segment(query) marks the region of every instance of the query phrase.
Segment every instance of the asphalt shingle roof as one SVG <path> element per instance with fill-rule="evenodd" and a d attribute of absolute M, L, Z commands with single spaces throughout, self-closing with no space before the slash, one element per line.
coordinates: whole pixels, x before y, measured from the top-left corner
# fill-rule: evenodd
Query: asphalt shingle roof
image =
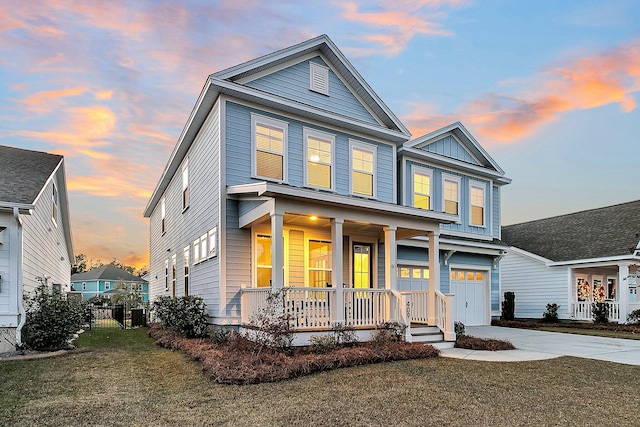
<path fill-rule="evenodd" d="M 62 160 L 63 156 L 0 145 L 0 190 L 0 203 L 5 202 L 23 204 L 33 204 L 36 198 L 55 169 Z"/>
<path fill-rule="evenodd" d="M 628 255 L 632 254 L 640 240 L 640 200 L 584 211 L 502 227 L 501 239 L 509 245 L 516 247 L 554 261 L 565 261 Z"/>
<path fill-rule="evenodd" d="M 71 276 L 71 281 L 74 282 L 80 281 L 101 280 L 116 281 L 121 280 L 127 282 L 145 282 L 142 278 L 131 274 L 111 264 L 106 264 L 83 273 L 76 273 Z"/>

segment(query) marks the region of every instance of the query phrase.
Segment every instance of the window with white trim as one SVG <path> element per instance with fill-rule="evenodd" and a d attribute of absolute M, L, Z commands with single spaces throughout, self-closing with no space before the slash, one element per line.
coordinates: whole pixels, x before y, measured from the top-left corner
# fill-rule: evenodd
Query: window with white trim
<path fill-rule="evenodd" d="M 308 287 L 325 287 L 331 282 L 332 256 L 332 249 L 331 242 L 319 240 L 308 240 Z"/>
<path fill-rule="evenodd" d="M 199 261 L 205 261 L 207 258 L 207 249 L 208 233 L 204 233 L 200 238 L 200 257 Z"/>
<path fill-rule="evenodd" d="M 189 275 L 190 253 L 190 248 L 191 247 L 187 246 L 183 249 L 183 257 L 184 279 L 184 295 L 187 296 L 189 295 Z"/>
<path fill-rule="evenodd" d="M 171 273 L 172 293 L 173 297 L 176 297 L 177 267 L 176 253 L 171 258 Z"/>
<path fill-rule="evenodd" d="M 311 129 L 304 128 L 303 132 L 303 136 L 305 147 L 305 185 L 311 187 L 332 190 L 334 189 L 333 168 L 333 156 L 335 141 L 335 136 L 333 135 Z"/>
<path fill-rule="evenodd" d="M 193 263 L 196 264 L 199 262 L 200 258 L 200 238 L 198 238 L 193 241 Z"/>
<path fill-rule="evenodd" d="M 479 226 L 483 227 L 486 225 L 485 216 L 485 199 L 486 185 L 478 182 L 470 182 L 470 224 L 473 226 Z"/>
<path fill-rule="evenodd" d="M 353 141 L 350 141 L 351 151 L 351 190 L 352 194 L 375 197 L 375 180 L 377 147 L 372 145 Z"/>
<path fill-rule="evenodd" d="M 460 177 L 449 175 L 443 175 L 443 190 L 444 212 L 450 214 L 459 215 L 460 201 Z"/>
<path fill-rule="evenodd" d="M 165 291 L 168 291 L 169 289 L 169 259 L 165 260 Z"/>
<path fill-rule="evenodd" d="M 166 222 L 165 224 L 166 216 L 166 204 L 164 196 L 161 201 L 161 232 L 163 235 L 166 231 Z"/>
<path fill-rule="evenodd" d="M 255 256 L 254 256 L 256 268 L 256 287 L 271 287 L 272 273 L 271 246 L 271 236 L 267 235 L 257 234 L 255 238 Z"/>
<path fill-rule="evenodd" d="M 286 122 L 252 114 L 252 150 L 253 154 L 252 163 L 253 168 L 252 172 L 254 176 L 258 177 L 282 182 L 286 182 L 287 178 L 286 157 L 288 124 Z"/>
<path fill-rule="evenodd" d="M 310 90 L 326 95 L 329 95 L 329 68 L 313 62 L 309 62 L 310 66 Z"/>
<path fill-rule="evenodd" d="M 208 258 L 216 257 L 217 253 L 217 227 L 213 227 L 208 233 Z"/>
<path fill-rule="evenodd" d="M 58 192 L 55 183 L 53 183 L 52 188 L 53 186 L 52 197 L 52 219 L 53 223 L 57 226 L 58 218 Z"/>
<path fill-rule="evenodd" d="M 189 181 L 188 164 L 188 160 L 185 160 L 185 163 L 182 168 L 182 206 L 183 212 L 189 205 Z"/>
<path fill-rule="evenodd" d="M 83 282 L 82 285 L 82 290 L 85 291 L 86 289 L 86 282 Z"/>
<path fill-rule="evenodd" d="M 433 172 L 427 168 L 412 167 L 412 206 L 418 208 L 429 210 L 431 209 L 431 192 Z"/>
<path fill-rule="evenodd" d="M 110 282 L 105 282 L 105 289 L 106 291 L 110 290 Z"/>

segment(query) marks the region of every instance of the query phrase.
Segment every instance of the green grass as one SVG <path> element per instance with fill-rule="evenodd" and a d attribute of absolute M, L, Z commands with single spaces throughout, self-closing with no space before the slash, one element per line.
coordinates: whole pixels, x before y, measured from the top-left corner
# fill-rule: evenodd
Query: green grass
<path fill-rule="evenodd" d="M 284 382 L 242 386 L 224 386 L 213 383 L 204 376 L 199 365 L 179 353 L 156 347 L 146 335 L 146 329 L 131 330 L 97 330 L 85 332 L 76 342 L 84 351 L 55 358 L 0 363 L 0 425 L 86 426 L 90 425 L 137 426 L 161 425 L 296 426 L 336 425 L 344 426 L 509 425 L 636 425 L 637 404 L 635 398 L 640 367 L 578 358 L 562 358 L 543 361 L 516 363 L 493 363 L 441 358 L 364 366 L 332 371 Z"/>

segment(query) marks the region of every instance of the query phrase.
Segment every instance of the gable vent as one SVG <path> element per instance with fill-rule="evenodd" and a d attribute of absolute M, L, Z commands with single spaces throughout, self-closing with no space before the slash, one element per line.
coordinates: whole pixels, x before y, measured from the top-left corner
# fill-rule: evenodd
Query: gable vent
<path fill-rule="evenodd" d="M 329 95 L 329 69 L 318 64 L 310 62 L 310 90 L 326 95 Z"/>

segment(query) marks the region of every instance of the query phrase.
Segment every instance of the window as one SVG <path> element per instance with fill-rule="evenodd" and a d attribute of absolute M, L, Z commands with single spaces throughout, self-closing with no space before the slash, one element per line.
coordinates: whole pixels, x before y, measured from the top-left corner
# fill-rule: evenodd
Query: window
<path fill-rule="evenodd" d="M 184 294 L 185 296 L 189 295 L 189 263 L 190 261 L 189 246 L 188 246 L 183 249 L 183 254 L 184 276 Z"/>
<path fill-rule="evenodd" d="M 165 224 L 166 211 L 166 207 L 165 198 L 163 197 L 161 201 L 161 232 L 163 235 L 166 231 Z"/>
<path fill-rule="evenodd" d="M 208 249 L 209 247 L 208 257 L 211 258 L 216 256 L 217 254 L 217 227 L 213 227 L 209 232 L 208 235 L 209 244 Z"/>
<path fill-rule="evenodd" d="M 471 213 L 470 224 L 476 226 L 485 226 L 485 186 L 480 183 L 470 183 L 470 197 Z"/>
<path fill-rule="evenodd" d="M 303 132 L 303 136 L 305 143 L 306 160 L 305 177 L 305 185 L 312 187 L 333 190 L 333 149 L 336 138 L 332 135 L 305 128 Z"/>
<path fill-rule="evenodd" d="M 193 245 L 194 249 L 193 250 L 193 260 L 194 264 L 197 264 L 199 262 L 200 258 L 200 240 L 198 237 L 195 241 L 194 239 Z"/>
<path fill-rule="evenodd" d="M 200 257 L 198 261 L 203 261 L 207 259 L 207 246 L 208 234 L 206 233 L 200 237 Z"/>
<path fill-rule="evenodd" d="M 52 201 L 52 218 L 53 222 L 57 225 L 58 217 L 58 194 L 57 189 L 55 183 L 53 184 Z"/>
<path fill-rule="evenodd" d="M 431 209 L 430 197 L 431 191 L 432 171 L 421 168 L 414 168 L 413 173 L 413 207 L 429 210 Z"/>
<path fill-rule="evenodd" d="M 261 235 L 257 235 L 255 244 L 256 274 L 256 285 L 259 287 L 267 287 L 271 286 L 272 273 L 271 258 L 271 236 Z"/>
<path fill-rule="evenodd" d="M 253 174 L 258 177 L 280 181 L 286 181 L 286 152 L 287 130 L 287 123 L 280 121 L 256 115 L 252 115 L 252 143 L 254 155 L 253 162 Z"/>
<path fill-rule="evenodd" d="M 174 254 L 171 259 L 171 268 L 172 288 L 172 295 L 175 299 L 176 295 L 176 277 L 177 273 L 176 262 L 176 255 Z"/>
<path fill-rule="evenodd" d="M 326 287 L 331 281 L 331 261 L 332 255 L 330 242 L 315 240 L 309 240 L 308 245 L 308 286 L 313 287 Z"/>
<path fill-rule="evenodd" d="M 165 291 L 168 291 L 169 287 L 168 277 L 169 271 L 169 259 L 165 260 Z"/>
<path fill-rule="evenodd" d="M 85 291 L 86 289 L 86 282 L 83 282 L 82 285 L 82 290 Z"/>
<path fill-rule="evenodd" d="M 376 147 L 366 144 L 351 142 L 351 172 L 352 170 L 351 184 L 352 194 L 375 197 L 375 175 L 376 153 Z"/>
<path fill-rule="evenodd" d="M 185 161 L 182 170 L 182 209 L 185 210 L 189 205 L 189 190 L 188 165 L 188 161 Z"/>
<path fill-rule="evenodd" d="M 444 175 L 443 180 L 443 189 L 444 211 L 445 213 L 457 215 L 459 214 L 460 198 L 460 194 L 459 190 L 460 186 L 460 178 L 458 177 Z"/>
<path fill-rule="evenodd" d="M 110 290 L 110 282 L 105 282 L 105 289 L 106 291 Z"/>
<path fill-rule="evenodd" d="M 329 69 L 326 67 L 316 63 L 310 62 L 310 90 L 326 95 L 329 95 Z"/>

